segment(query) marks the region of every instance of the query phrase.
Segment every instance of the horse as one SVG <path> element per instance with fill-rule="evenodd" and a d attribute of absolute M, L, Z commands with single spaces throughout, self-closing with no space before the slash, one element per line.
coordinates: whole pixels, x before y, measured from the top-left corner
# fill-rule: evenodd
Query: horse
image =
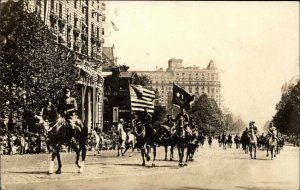
<path fill-rule="evenodd" d="M 227 145 L 228 141 L 228 139 L 226 135 L 224 134 L 223 133 L 221 140 L 223 146 L 223 150 L 226 150 Z"/>
<path fill-rule="evenodd" d="M 118 132 L 118 156 L 120 156 L 120 151 L 122 156 L 124 156 L 127 151 L 130 147 L 130 145 L 132 149 L 132 153 L 134 151 L 136 140 L 135 136 L 131 133 L 126 134 L 126 132 L 124 130 L 123 126 L 121 126 L 119 125 L 117 130 Z M 132 154 L 129 155 L 132 156 Z M 124 151 L 122 150 L 125 149 Z"/>
<path fill-rule="evenodd" d="M 195 152 L 197 148 L 199 137 L 198 138 L 199 134 L 199 133 L 197 129 L 198 128 L 195 128 L 191 129 L 188 125 L 186 130 L 187 132 L 187 146 L 186 163 L 187 166 L 188 161 L 194 161 L 193 157 L 194 157 Z"/>
<path fill-rule="evenodd" d="M 136 138 L 136 145 L 135 147 L 139 149 L 141 151 L 142 161 L 142 166 L 145 166 L 145 156 L 147 161 L 150 161 L 150 157 L 149 154 L 151 146 L 153 149 L 153 157 L 152 166 L 155 166 L 156 152 L 156 139 L 158 139 L 156 131 L 149 129 L 146 128 L 145 124 L 138 123 L 133 126 L 134 132 L 134 134 Z M 147 126 L 150 128 L 151 128 L 151 126 Z"/>
<path fill-rule="evenodd" d="M 256 159 L 256 154 L 257 142 L 257 138 L 255 134 L 254 135 L 254 130 L 252 129 L 251 128 L 248 134 L 249 143 L 249 147 L 250 155 L 251 159 L 253 159 L 252 155 L 252 151 L 254 148 L 254 159 Z"/>
<path fill-rule="evenodd" d="M 232 142 L 233 144 L 232 137 L 229 133 L 227 143 L 228 143 L 228 147 L 231 148 L 232 148 Z"/>
<path fill-rule="evenodd" d="M 99 155 L 100 151 L 100 143 L 101 139 L 100 137 L 95 130 L 92 130 L 91 133 L 91 137 L 90 135 L 91 141 L 91 146 L 92 152 L 94 155 L 95 157 L 96 155 L 96 151 L 97 151 Z"/>
<path fill-rule="evenodd" d="M 184 152 L 186 145 L 187 141 L 186 141 L 187 136 L 185 127 L 184 118 L 182 115 L 181 117 L 180 117 L 175 129 L 175 136 L 174 134 L 175 141 L 177 145 L 179 158 L 179 162 L 178 166 L 182 167 L 183 166 L 187 166 L 187 163 L 183 163 L 184 153 Z"/>
<path fill-rule="evenodd" d="M 220 147 L 222 146 L 222 138 L 220 134 L 218 137 L 219 148 Z"/>
<path fill-rule="evenodd" d="M 198 138 L 200 139 L 198 139 L 202 148 L 204 145 L 205 140 L 205 136 L 202 134 L 197 136 L 199 137 Z"/>
<path fill-rule="evenodd" d="M 88 128 L 84 125 L 80 119 L 74 117 L 74 119 L 70 121 L 72 125 L 67 121 L 67 118 L 62 117 L 57 112 L 57 110 L 54 105 L 50 105 L 53 106 L 53 110 L 51 114 L 49 112 L 45 113 L 47 117 L 49 122 L 48 137 L 49 141 L 49 145 L 53 148 L 52 157 L 48 170 L 48 174 L 53 174 L 54 161 L 57 156 L 58 168 L 55 174 L 61 174 L 62 162 L 61 164 L 60 151 L 61 147 L 64 143 L 68 143 L 73 149 L 76 153 L 76 159 L 75 163 L 79 169 L 78 168 L 78 173 L 82 173 L 84 168 L 84 164 L 86 156 L 86 143 L 88 135 Z M 82 153 L 82 161 L 79 165 L 79 160 L 80 152 Z"/>
<path fill-rule="evenodd" d="M 249 140 L 248 135 L 246 131 L 245 130 L 242 134 L 241 139 L 242 147 L 245 152 L 246 155 L 248 152 L 249 144 Z"/>
<path fill-rule="evenodd" d="M 127 135 L 127 140 L 125 142 L 125 151 L 122 153 L 125 154 L 131 147 L 133 153 L 135 148 L 136 142 L 136 137 L 130 132 L 128 132 Z M 130 154 L 130 158 L 132 155 L 133 154 Z"/>
<path fill-rule="evenodd" d="M 269 138 L 267 138 L 267 155 L 266 155 L 268 158 L 269 154 L 269 150 L 270 148 L 271 156 L 271 160 L 273 160 L 273 157 L 276 157 L 276 153 L 275 150 L 276 152 L 277 142 L 277 137 L 276 139 L 275 135 L 269 135 L 268 134 Z"/>
<path fill-rule="evenodd" d="M 166 125 L 160 125 L 160 126 L 158 133 L 160 146 L 161 144 L 165 149 L 165 161 L 169 159 L 167 159 L 168 150 L 168 146 L 170 146 L 170 161 L 172 161 L 174 157 L 173 153 L 174 145 L 174 140 L 173 136 L 174 134 L 171 127 L 170 127 Z"/>

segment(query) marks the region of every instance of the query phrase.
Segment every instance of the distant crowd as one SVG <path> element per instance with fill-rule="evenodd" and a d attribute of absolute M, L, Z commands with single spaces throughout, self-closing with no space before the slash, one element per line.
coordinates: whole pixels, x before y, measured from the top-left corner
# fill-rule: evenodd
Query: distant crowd
<path fill-rule="evenodd" d="M 53 150 L 51 148 L 48 144 L 48 139 L 46 134 L 42 134 L 26 132 L 3 132 L 2 130 L 0 137 L 0 155 L 32 154 L 49 153 Z M 101 150 L 116 150 L 117 146 L 117 135 L 112 132 L 106 133 L 102 132 L 101 135 L 103 140 Z M 61 146 L 61 152 L 71 152 L 72 150 L 67 143 Z M 92 147 L 92 137 L 88 139 L 87 147 L 90 151 Z"/>

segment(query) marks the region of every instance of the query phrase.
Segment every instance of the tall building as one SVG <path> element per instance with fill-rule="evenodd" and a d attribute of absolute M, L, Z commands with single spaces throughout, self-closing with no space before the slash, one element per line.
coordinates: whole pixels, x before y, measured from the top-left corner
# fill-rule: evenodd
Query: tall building
<path fill-rule="evenodd" d="M 25 5 L 28 11 L 32 12 L 36 11 L 41 17 L 45 24 L 52 30 L 56 37 L 57 42 L 64 45 L 70 49 L 75 51 L 80 54 L 87 56 L 101 62 L 102 52 L 102 47 L 104 42 L 104 38 L 102 36 L 103 31 L 102 24 L 102 20 L 104 20 L 105 16 L 102 11 L 105 9 L 105 3 L 99 0 L 29 0 L 25 0 Z"/>
<path fill-rule="evenodd" d="M 215 64 L 213 60 L 210 61 L 206 68 L 201 69 L 197 66 L 187 67 L 183 67 L 183 59 L 175 59 L 173 58 L 168 61 L 168 69 L 164 70 L 160 68 L 155 71 L 137 71 L 138 74 L 148 75 L 151 80 L 151 86 L 159 92 L 159 99 L 156 100 L 156 104 L 159 104 L 166 107 L 169 111 L 172 107 L 172 93 L 173 83 L 177 84 L 182 87 L 188 92 L 196 96 L 196 97 L 202 94 L 207 94 L 209 98 L 213 98 L 216 102 L 219 107 L 221 107 L 221 84 L 219 76 L 219 71 Z"/>
<path fill-rule="evenodd" d="M 79 62 L 77 66 L 85 74 L 81 75 L 79 81 L 74 81 L 79 85 L 81 93 L 80 117 L 89 130 L 97 126 L 103 127 L 104 118 L 103 119 L 104 77 L 109 75 L 109 73 L 102 72 L 102 67 L 105 67 L 107 63 L 103 58 L 103 46 L 104 42 L 103 33 L 104 30 L 102 24 L 103 20 L 105 20 L 105 16 L 104 12 L 106 7 L 105 2 L 98 0 L 24 0 L 25 10 L 32 12 L 36 12 L 53 33 L 56 38 L 54 40 L 58 43 L 68 48 L 69 50 L 74 51 L 78 54 Z M 111 56 L 109 51 L 105 52 Z"/>

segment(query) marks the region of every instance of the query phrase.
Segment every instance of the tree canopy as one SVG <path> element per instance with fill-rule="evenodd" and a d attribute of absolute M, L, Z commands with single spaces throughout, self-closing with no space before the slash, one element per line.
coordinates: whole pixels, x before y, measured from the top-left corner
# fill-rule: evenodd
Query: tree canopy
<path fill-rule="evenodd" d="M 206 133 L 206 134 L 225 131 L 226 129 L 225 121 L 221 110 L 218 108 L 217 104 L 213 99 L 209 99 L 206 94 L 202 94 L 200 97 L 195 100 L 190 111 L 189 110 L 190 114 L 196 119 L 194 120 L 198 122 L 198 126 L 201 132 Z"/>
<path fill-rule="evenodd" d="M 78 70 L 75 66 L 77 55 L 72 51 L 54 41 L 54 36 L 50 29 L 47 27 L 38 15 L 24 11 L 24 5 L 22 1 L 15 2 L 9 1 L 1 5 L 1 26 L 0 35 L 3 40 L 1 44 L 1 52 L 0 56 L 1 62 L 1 107 L 3 112 L 14 112 L 25 108 L 34 112 L 38 112 L 43 104 L 43 100 L 47 98 L 54 100 L 59 96 L 61 91 L 64 87 L 68 87 L 73 91 L 73 95 L 80 101 L 77 89 L 75 82 Z"/>
<path fill-rule="evenodd" d="M 299 135 L 300 131 L 300 82 L 299 82 L 285 94 L 283 94 L 281 99 L 279 103 L 276 106 L 277 113 L 273 116 L 273 121 L 274 125 L 281 133 L 288 134 L 295 134 Z"/>

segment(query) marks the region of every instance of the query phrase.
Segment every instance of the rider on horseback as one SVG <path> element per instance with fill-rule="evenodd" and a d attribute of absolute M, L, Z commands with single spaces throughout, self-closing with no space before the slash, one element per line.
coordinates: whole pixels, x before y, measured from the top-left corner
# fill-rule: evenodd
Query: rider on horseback
<path fill-rule="evenodd" d="M 149 138 L 150 138 L 152 133 L 155 133 L 155 130 L 152 128 L 151 124 L 152 120 L 152 115 L 148 112 L 148 108 L 144 108 L 144 114 L 142 116 L 141 121 L 144 126 L 145 126 L 146 132 L 146 137 Z"/>
<path fill-rule="evenodd" d="M 268 131 L 268 135 L 269 135 L 274 138 L 277 139 L 277 130 L 273 123 L 270 124 L 270 129 Z"/>
<path fill-rule="evenodd" d="M 71 131 L 75 132 L 75 130 L 80 123 L 80 121 L 76 113 L 78 109 L 76 99 L 73 97 L 71 97 L 71 93 L 69 88 L 65 88 L 64 91 L 63 89 L 64 95 L 59 102 L 58 106 L 58 110 L 62 117 L 65 118 L 70 127 L 74 130 Z"/>
<path fill-rule="evenodd" d="M 190 118 L 188 114 L 187 114 L 185 109 L 182 107 L 181 108 L 181 112 L 176 116 L 175 120 L 177 123 L 177 127 L 179 122 L 180 122 L 181 117 L 183 117 L 183 122 L 184 122 L 183 124 L 185 129 L 190 123 Z"/>

